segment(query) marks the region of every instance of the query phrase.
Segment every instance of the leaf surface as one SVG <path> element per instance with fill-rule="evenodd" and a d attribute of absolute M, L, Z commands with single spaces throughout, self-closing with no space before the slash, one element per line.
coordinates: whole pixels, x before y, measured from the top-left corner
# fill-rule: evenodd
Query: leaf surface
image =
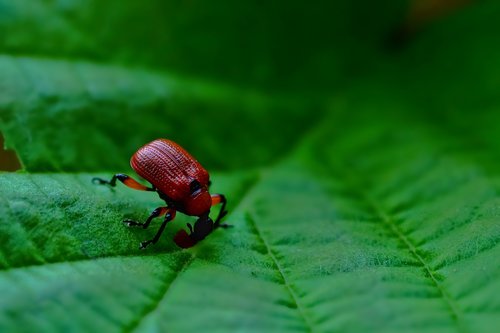
<path fill-rule="evenodd" d="M 125 217 L 143 218 L 155 207 L 147 193 L 136 193 L 120 187 L 114 191 L 90 184 L 91 175 L 3 175 L 2 180 L 4 249 L 2 254 L 4 287 L 4 311 L 13 314 L 2 321 L 6 328 L 14 327 L 20 318 L 34 325 L 40 319 L 50 330 L 64 324 L 79 330 L 86 328 L 116 330 L 126 327 L 134 330 L 213 331 L 242 329 L 249 330 L 318 331 L 402 330 L 464 332 L 477 330 L 494 332 L 499 305 L 497 298 L 492 296 L 499 287 L 499 266 L 490 264 L 498 261 L 500 230 L 497 222 L 499 217 L 498 178 L 456 154 L 447 152 L 447 147 L 457 143 L 445 136 L 430 135 L 425 125 L 407 131 L 404 119 L 376 125 L 351 116 L 352 126 L 333 134 L 328 126 L 339 120 L 331 119 L 309 137 L 285 160 L 254 175 L 213 180 L 229 198 L 242 198 L 238 204 L 232 200 L 227 222 L 235 227 L 218 231 L 190 251 L 180 251 L 168 240 L 186 219 L 175 222 L 159 244 L 145 253 L 137 250 L 137 243 L 155 231 L 128 230 L 118 222 Z M 33 320 L 25 306 L 48 294 L 50 301 Z M 64 323 L 58 313 L 61 302 L 77 311 Z M 61 284 L 72 284 L 70 290 L 60 291 Z M 196 319 L 186 320 L 185 313 L 191 313 Z M 92 312 L 77 309 L 89 306 Z M 89 324 L 89 316 L 99 317 Z M 98 310 L 106 304 L 107 311 Z"/>
<path fill-rule="evenodd" d="M 369 34 L 348 19 L 368 17 L 372 4 L 359 13 L 345 2 L 338 2 L 336 27 L 349 27 L 350 39 L 336 36 L 334 45 L 343 47 L 335 58 L 330 43 L 309 41 L 311 53 L 294 55 L 288 42 L 272 55 L 291 55 L 281 66 L 250 51 L 241 61 L 217 56 L 225 43 L 217 44 L 207 62 L 242 68 L 240 72 L 220 72 L 204 65 L 204 57 L 185 56 L 190 44 L 188 39 L 164 46 L 169 37 L 153 30 L 165 5 L 126 7 L 110 12 L 109 35 L 90 24 L 102 9 L 119 7 L 116 2 L 92 2 L 86 11 L 78 1 L 62 1 L 55 10 L 41 1 L 24 12 L 25 3 L 0 2 L 0 27 L 9 27 L 12 33 L 0 41 L 0 127 L 8 147 L 16 150 L 25 171 L 0 175 L 0 331 L 11 332 L 426 332 L 495 332 L 500 324 L 500 179 L 499 168 L 500 117 L 495 89 L 498 76 L 493 69 L 497 48 L 486 35 L 499 5 L 490 0 L 436 23 L 396 54 L 385 54 L 376 47 L 388 29 L 382 4 Z M 139 242 L 152 238 L 160 224 L 157 220 L 146 230 L 125 227 L 120 221 L 130 218 L 143 221 L 162 201 L 153 193 L 133 191 L 119 184 L 115 189 L 90 183 L 93 176 L 106 178 L 117 172 L 129 172 L 128 159 L 137 147 L 152 139 L 165 136 L 180 142 L 211 171 L 213 193 L 224 193 L 229 200 L 228 229 L 217 230 L 191 249 L 181 250 L 171 241 L 176 232 L 194 219 L 180 214 L 169 224 L 159 243 L 141 252 Z M 152 19 L 129 39 L 116 39 L 113 31 L 125 28 L 132 13 Z M 305 93 L 272 92 L 243 85 L 267 80 L 301 86 Z M 191 26 L 201 12 L 162 24 L 173 30 Z M 273 67 L 277 73 L 242 79 L 242 73 L 256 73 L 241 65 L 250 63 L 259 68 Z M 483 63 L 469 60 L 459 52 L 474 41 L 473 55 L 488 54 Z M 310 91 L 324 84 L 327 76 L 344 87 L 333 86 L 331 94 Z M 148 32 L 157 43 L 148 52 L 140 52 L 141 37 Z M 450 38 L 458 31 L 465 31 L 473 24 L 483 37 Z M 254 43 L 274 44 L 284 34 L 273 31 L 267 39 L 255 38 Z M 186 75 L 189 61 L 202 70 L 197 78 Z M 374 55 L 350 78 L 368 49 Z M 244 23 L 224 37 L 231 41 L 243 31 Z M 249 5 L 238 9 L 252 17 L 259 8 Z M 276 78 L 299 62 L 303 70 Z M 303 41 L 319 27 L 313 26 L 298 38 Z M 326 70 L 322 78 L 310 69 L 316 65 Z M 364 44 L 356 45 L 356 35 L 367 38 Z M 167 69 L 172 65 L 184 69 L 174 74 Z M 414 66 L 424 54 L 426 66 Z M 450 55 L 457 56 L 453 66 L 447 67 Z M 179 49 L 164 61 L 160 55 Z M 290 21 L 301 8 L 291 8 Z M 439 47 L 435 54 L 426 54 L 430 47 Z M 464 84 L 472 74 L 475 86 Z M 117 52 L 103 52 L 108 44 Z M 50 23 L 37 30 L 46 17 Z M 33 35 L 41 40 L 31 47 Z"/>

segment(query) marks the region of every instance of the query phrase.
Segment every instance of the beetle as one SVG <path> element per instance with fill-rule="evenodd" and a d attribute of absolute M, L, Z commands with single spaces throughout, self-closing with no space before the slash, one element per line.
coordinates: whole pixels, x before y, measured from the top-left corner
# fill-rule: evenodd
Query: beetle
<path fill-rule="evenodd" d="M 93 183 L 108 185 L 115 188 L 117 179 L 128 187 L 137 190 L 156 192 L 166 205 L 155 209 L 143 223 L 132 220 L 123 220 L 128 227 L 135 226 L 147 229 L 154 218 L 165 215 L 163 222 L 153 238 L 140 243 L 140 248 L 144 249 L 148 246 L 157 242 L 161 236 L 167 224 L 175 218 L 177 211 L 190 216 L 197 216 L 198 218 L 193 227 L 190 223 L 187 223 L 190 233 L 182 229 L 174 236 L 174 241 L 180 248 L 189 248 L 202 240 L 215 229 L 219 227 L 228 227 L 229 225 L 220 223 L 221 219 L 227 214 L 226 205 L 227 201 L 223 194 L 210 194 L 208 190 L 211 183 L 208 172 L 202 167 L 200 163 L 178 144 L 168 139 L 157 139 L 139 148 L 130 159 L 130 165 L 137 174 L 152 184 L 151 188 L 141 184 L 126 174 L 119 173 L 114 175 L 109 181 L 96 177 L 92 179 Z M 214 222 L 209 216 L 211 207 L 218 204 L 222 205 L 217 217 Z"/>

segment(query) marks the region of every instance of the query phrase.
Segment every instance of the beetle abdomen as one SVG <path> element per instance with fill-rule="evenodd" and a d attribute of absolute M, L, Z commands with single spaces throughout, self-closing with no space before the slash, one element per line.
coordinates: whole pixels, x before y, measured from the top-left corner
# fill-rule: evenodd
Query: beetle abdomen
<path fill-rule="evenodd" d="M 190 185 L 193 180 L 197 180 L 202 185 L 207 185 L 209 180 L 208 172 L 186 151 L 175 142 L 165 139 L 157 139 L 141 147 L 131 158 L 130 163 L 133 169 L 142 177 L 154 185 L 159 190 L 170 198 L 175 201 L 181 201 L 190 196 Z"/>

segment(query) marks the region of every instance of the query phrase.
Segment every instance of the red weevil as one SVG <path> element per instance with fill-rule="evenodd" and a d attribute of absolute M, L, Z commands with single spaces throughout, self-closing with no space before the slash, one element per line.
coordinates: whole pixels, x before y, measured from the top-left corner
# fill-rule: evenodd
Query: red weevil
<path fill-rule="evenodd" d="M 166 206 L 157 208 L 153 211 L 144 223 L 131 220 L 122 221 L 128 226 L 138 226 L 146 229 L 154 218 L 165 215 L 164 220 L 153 239 L 141 242 L 140 246 L 141 250 L 158 241 L 168 222 L 174 220 L 177 210 L 187 215 L 199 217 L 193 227 L 188 222 L 189 234 L 183 229 L 175 235 L 174 240 L 179 247 L 186 248 L 191 247 L 204 238 L 216 228 L 229 226 L 225 224 L 220 224 L 221 219 L 227 214 L 225 196 L 221 194 L 210 194 L 208 190 L 210 183 L 208 172 L 185 150 L 174 142 L 166 139 L 157 139 L 141 147 L 131 158 L 130 163 L 132 168 L 143 178 L 151 183 L 152 187 L 145 186 L 125 174 L 115 174 L 109 182 L 100 178 L 93 178 L 92 182 L 100 184 L 106 184 L 114 187 L 117 179 L 129 187 L 137 190 L 157 192 L 160 198 L 166 202 Z M 223 204 L 214 223 L 209 216 L 211 207 L 219 203 Z"/>

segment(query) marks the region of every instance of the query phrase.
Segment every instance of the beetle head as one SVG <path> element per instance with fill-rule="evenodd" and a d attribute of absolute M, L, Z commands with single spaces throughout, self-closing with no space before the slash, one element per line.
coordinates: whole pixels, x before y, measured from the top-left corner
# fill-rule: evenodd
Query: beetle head
<path fill-rule="evenodd" d="M 179 230 L 175 236 L 174 241 L 179 247 L 184 248 L 190 248 L 203 239 L 214 230 L 214 223 L 207 215 L 203 215 L 195 222 L 194 229 L 188 222 L 188 226 L 190 231 L 189 235 L 184 229 Z"/>

